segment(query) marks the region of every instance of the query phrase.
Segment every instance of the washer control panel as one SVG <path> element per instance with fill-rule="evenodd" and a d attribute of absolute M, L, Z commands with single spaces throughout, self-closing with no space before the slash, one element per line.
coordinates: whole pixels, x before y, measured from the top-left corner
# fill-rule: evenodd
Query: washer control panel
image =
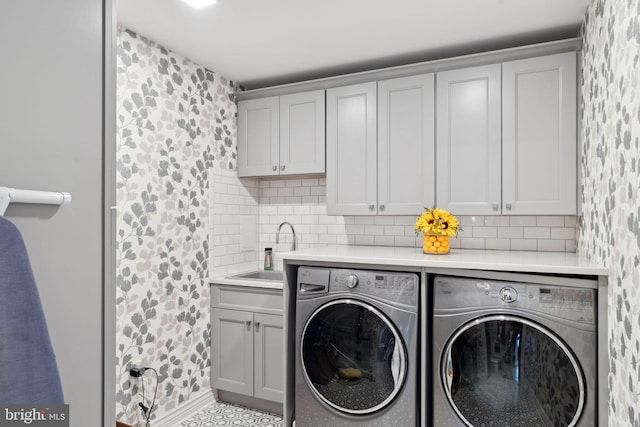
<path fill-rule="evenodd" d="M 349 292 L 361 294 L 379 298 L 396 303 L 416 307 L 418 299 L 419 277 L 417 273 L 388 272 L 382 272 L 362 270 L 331 269 L 330 278 L 330 287 L 329 292 Z"/>

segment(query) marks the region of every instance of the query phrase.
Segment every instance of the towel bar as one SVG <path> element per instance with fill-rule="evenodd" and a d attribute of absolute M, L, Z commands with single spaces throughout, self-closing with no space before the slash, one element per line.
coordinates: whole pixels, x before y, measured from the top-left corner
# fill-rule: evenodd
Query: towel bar
<path fill-rule="evenodd" d="M 71 203 L 72 198 L 70 194 L 66 192 L 55 192 L 28 190 L 17 189 L 5 187 L 0 187 L 0 215 L 4 215 L 6 209 L 10 203 L 50 204 L 57 205 L 65 205 Z"/>

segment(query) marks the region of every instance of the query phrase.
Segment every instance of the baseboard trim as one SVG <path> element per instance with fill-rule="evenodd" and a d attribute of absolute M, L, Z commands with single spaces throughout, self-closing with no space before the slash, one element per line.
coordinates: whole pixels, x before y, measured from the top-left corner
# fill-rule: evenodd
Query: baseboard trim
<path fill-rule="evenodd" d="M 204 409 L 215 402 L 215 398 L 212 390 L 209 389 L 199 395 L 191 398 L 186 402 L 182 404 L 165 414 L 160 418 L 155 419 L 151 423 L 151 427 L 176 427 L 198 412 Z"/>

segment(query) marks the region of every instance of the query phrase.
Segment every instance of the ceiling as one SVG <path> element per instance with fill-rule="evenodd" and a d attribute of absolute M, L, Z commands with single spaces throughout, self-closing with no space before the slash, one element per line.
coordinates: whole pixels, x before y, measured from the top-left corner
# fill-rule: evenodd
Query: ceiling
<path fill-rule="evenodd" d="M 564 38 L 574 37 L 578 34 L 589 0 L 321 0 L 218 0 L 217 4 L 195 10 L 180 0 L 117 0 L 118 23 L 250 89 L 383 67 Z"/>

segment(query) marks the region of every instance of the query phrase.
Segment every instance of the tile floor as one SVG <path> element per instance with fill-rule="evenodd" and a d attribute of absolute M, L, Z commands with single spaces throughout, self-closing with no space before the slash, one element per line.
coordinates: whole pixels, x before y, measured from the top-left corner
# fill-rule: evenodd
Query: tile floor
<path fill-rule="evenodd" d="M 182 423 L 180 427 L 223 427 L 227 426 L 238 427 L 251 427 L 255 426 L 274 427 L 283 427 L 283 418 L 279 415 L 259 411 L 240 406 L 222 402 L 216 402 L 201 411 Z"/>

